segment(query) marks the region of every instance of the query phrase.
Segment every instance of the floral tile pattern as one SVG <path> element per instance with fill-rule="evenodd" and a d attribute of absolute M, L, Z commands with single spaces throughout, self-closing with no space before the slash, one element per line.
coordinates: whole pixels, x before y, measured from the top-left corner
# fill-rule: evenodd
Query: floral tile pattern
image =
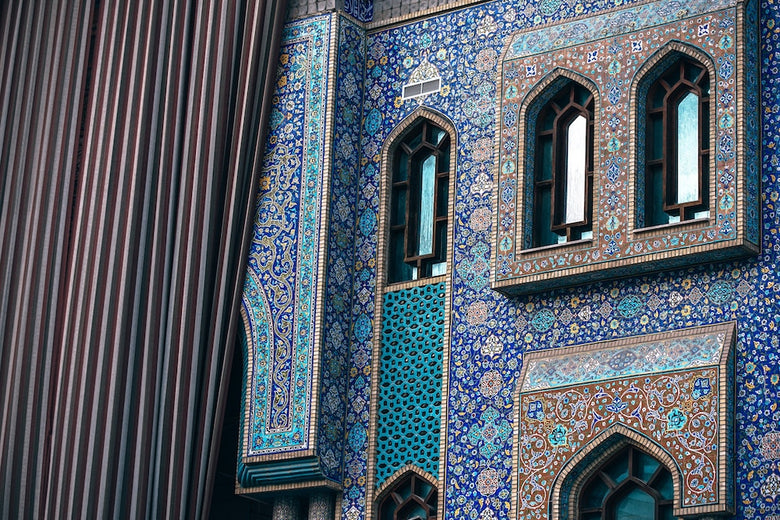
<path fill-rule="evenodd" d="M 737 452 L 735 460 L 737 519 L 780 517 L 780 450 L 776 449 L 780 419 L 780 262 L 780 152 L 780 3 L 776 0 L 759 0 L 759 32 L 746 59 L 761 73 L 745 79 L 757 87 L 754 127 L 762 143 L 750 152 L 761 161 L 746 194 L 761 204 L 752 237 L 761 239 L 762 250 L 757 258 L 725 262 L 710 257 L 699 266 L 594 283 L 527 296 L 508 297 L 490 290 L 492 242 L 499 210 L 494 194 L 499 88 L 498 64 L 507 45 L 522 30 L 566 20 L 587 22 L 589 15 L 642 4 L 623 0 L 548 0 L 522 3 L 497 0 L 366 33 L 356 25 L 338 38 L 355 42 L 365 77 L 355 63 L 340 60 L 334 88 L 355 95 L 338 94 L 352 115 L 333 125 L 334 155 L 347 151 L 334 176 L 346 169 L 343 186 L 327 194 L 331 213 L 343 215 L 343 224 L 330 226 L 327 275 L 344 299 L 325 328 L 326 343 L 341 344 L 349 361 L 341 373 L 334 366 L 329 377 L 346 374 L 347 380 L 322 389 L 320 413 L 342 417 L 331 438 L 341 437 L 342 455 L 333 447 L 334 459 L 343 469 L 340 519 L 371 518 L 367 481 L 368 441 L 374 344 L 376 290 L 379 195 L 381 152 L 386 136 L 421 103 L 451 119 L 458 133 L 454 235 L 448 262 L 454 269 L 450 302 L 447 386 L 442 389 L 447 416 L 442 418 L 445 471 L 438 476 L 447 519 L 503 519 L 527 497 L 513 495 L 511 480 L 520 463 L 513 458 L 516 410 L 525 409 L 516 396 L 519 375 L 526 353 L 729 321 L 736 321 L 735 380 L 724 391 L 734 391 L 735 412 L 730 429 Z M 269 389 L 258 371 L 292 370 L 292 364 L 268 366 L 268 353 L 257 348 L 292 351 L 291 334 L 276 334 L 280 327 L 318 309 L 294 307 L 305 300 L 306 285 L 282 277 L 272 256 L 250 259 L 244 305 L 251 323 L 254 360 L 266 359 L 266 368 L 256 362 L 248 377 L 258 385 L 252 390 L 252 420 L 259 430 L 267 424 L 285 425 L 284 406 L 267 416 L 256 397 Z M 285 141 L 269 136 L 268 180 L 260 192 L 261 201 L 271 188 L 300 186 L 308 169 L 292 166 L 318 156 L 315 139 L 304 138 L 300 104 L 290 111 L 279 96 L 271 125 L 284 129 L 287 121 L 297 123 Z M 305 275 L 300 266 L 304 197 L 289 197 L 284 210 L 258 219 L 258 227 L 278 221 L 284 233 L 260 229 L 256 237 L 266 256 L 289 250 L 296 277 Z M 400 89 L 425 59 L 438 69 L 442 88 L 438 93 L 403 101 Z M 323 58 L 300 62 L 300 81 L 327 71 Z M 311 25 L 312 33 L 324 35 L 328 30 L 319 18 L 288 25 L 288 35 Z M 690 424 L 676 414 L 662 419 L 673 428 Z M 271 298 L 284 295 L 288 305 L 282 313 Z M 649 43 L 640 39 L 621 51 L 627 54 Z M 303 38 L 283 44 L 303 51 L 307 45 Z M 687 389 L 709 398 L 703 383 Z M 329 82 L 321 81 L 316 92 L 326 97 Z M 689 2 L 673 0 L 663 4 L 683 9 Z M 275 449 L 260 436 L 258 449 Z M 295 445 L 291 438 L 282 437 L 281 446 Z M 530 409 L 530 413 L 548 413 L 543 406 Z M 559 431 L 555 441 L 571 438 Z M 305 112 L 316 117 L 310 104 Z M 289 154 L 274 151 L 285 146 Z"/>

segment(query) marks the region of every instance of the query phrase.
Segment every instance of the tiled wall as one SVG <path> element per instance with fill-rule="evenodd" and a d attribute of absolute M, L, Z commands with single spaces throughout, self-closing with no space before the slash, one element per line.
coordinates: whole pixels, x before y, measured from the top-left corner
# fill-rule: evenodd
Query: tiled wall
<path fill-rule="evenodd" d="M 373 361 L 375 321 L 381 318 L 376 309 L 378 220 L 382 145 L 393 129 L 422 103 L 453 121 L 459 145 L 457 155 L 454 238 L 449 257 L 453 285 L 448 295 L 450 339 L 445 346 L 443 443 L 446 461 L 439 488 L 446 499 L 446 518 L 490 519 L 507 517 L 520 498 L 513 495 L 512 481 L 520 466 L 513 458 L 513 435 L 491 436 L 488 450 L 481 429 L 487 424 L 515 432 L 518 375 L 526 352 L 730 321 L 736 321 L 736 410 L 734 431 L 736 448 L 736 518 L 769 518 L 780 513 L 779 391 L 780 311 L 779 221 L 776 202 L 780 199 L 780 132 L 780 60 L 776 53 L 780 37 L 780 2 L 763 0 L 760 5 L 760 94 L 762 106 L 761 191 L 762 249 L 757 258 L 724 263 L 704 261 L 700 266 L 549 291 L 542 294 L 508 297 L 490 289 L 492 239 L 497 211 L 494 189 L 498 63 L 511 36 L 523 29 L 578 16 L 587 24 L 587 14 L 636 3 L 617 0 L 548 0 L 537 2 L 494 1 L 385 29 L 373 29 L 366 38 L 364 84 L 360 82 L 353 64 L 341 66 L 334 81 L 340 88 L 363 90 L 362 127 L 358 136 L 353 122 L 335 122 L 332 140 L 344 135 L 359 151 L 359 168 L 348 175 L 355 194 L 331 202 L 331 210 L 344 214 L 345 240 L 354 221 L 350 246 L 328 245 L 335 259 L 328 276 L 342 277 L 337 286 L 351 285 L 338 328 L 349 351 L 346 387 L 341 511 L 336 516 L 351 520 L 366 518 L 372 491 L 367 489 L 368 440 Z M 423 98 L 401 100 L 401 87 L 424 58 L 436 67 L 442 79 L 442 91 Z M 684 14 L 687 2 L 672 0 L 663 4 Z M 291 143 L 301 147 L 306 140 L 294 139 Z"/>

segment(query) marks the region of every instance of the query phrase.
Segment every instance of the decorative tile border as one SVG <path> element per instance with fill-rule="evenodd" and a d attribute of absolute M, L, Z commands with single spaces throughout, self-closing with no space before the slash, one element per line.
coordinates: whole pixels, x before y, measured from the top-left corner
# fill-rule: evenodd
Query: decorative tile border
<path fill-rule="evenodd" d="M 553 356 L 549 351 L 536 351 L 526 356 L 520 380 L 522 392 L 542 390 L 560 386 L 572 385 L 609 379 L 686 369 L 719 363 L 726 339 L 726 333 L 722 331 L 704 332 L 698 329 L 694 331 L 681 331 L 671 334 L 645 336 L 623 341 L 598 344 L 554 350 Z"/>
<path fill-rule="evenodd" d="M 246 458 L 304 450 L 311 446 L 312 414 L 312 386 L 318 363 L 313 347 L 316 343 L 321 284 L 316 273 L 321 271 L 319 251 L 323 249 L 321 227 L 325 160 L 325 117 L 330 47 L 331 17 L 324 16 L 301 21 L 284 28 L 275 103 L 272 112 L 258 203 L 254 241 L 250 249 L 249 265 L 242 304 L 247 320 L 249 363 L 242 455 Z"/>
<path fill-rule="evenodd" d="M 320 401 L 318 444 L 324 474 L 338 483 L 343 481 L 345 427 L 348 412 L 347 383 L 349 376 L 350 355 L 349 334 L 353 325 L 351 321 L 354 275 L 349 266 L 354 264 L 354 235 L 356 230 L 355 211 L 359 165 L 359 151 L 355 135 L 360 132 L 365 55 L 365 34 L 360 26 L 345 17 L 338 17 L 337 43 L 338 69 L 333 74 L 335 85 L 334 95 L 333 130 L 328 137 L 333 159 L 329 200 L 328 258 L 325 278 L 326 282 L 322 344 L 322 381 L 317 397 Z M 360 370 L 365 368 L 367 360 L 354 359 Z M 357 408 L 356 403 L 350 403 L 349 409 Z"/>

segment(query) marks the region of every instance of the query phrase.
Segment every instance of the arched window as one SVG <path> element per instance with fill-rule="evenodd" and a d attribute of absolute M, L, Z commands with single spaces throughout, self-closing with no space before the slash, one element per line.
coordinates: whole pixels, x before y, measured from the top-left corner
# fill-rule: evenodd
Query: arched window
<path fill-rule="evenodd" d="M 631 445 L 629 445 L 610 458 L 593 472 L 581 489 L 578 500 L 577 520 L 672 520 L 674 490 L 672 477 L 668 469 L 656 459 Z"/>
<path fill-rule="evenodd" d="M 447 132 L 426 119 L 422 119 L 402 135 L 392 149 L 392 177 L 388 266 L 388 283 L 413 280 L 446 274 L 447 229 L 450 157 L 451 140 Z"/>
<path fill-rule="evenodd" d="M 678 59 L 665 69 L 649 88 L 646 103 L 647 119 L 645 153 L 644 227 L 709 217 L 709 174 L 710 82 L 707 67 L 687 56 Z"/>
<path fill-rule="evenodd" d="M 434 520 L 438 517 L 436 511 L 437 497 L 436 487 L 415 473 L 411 471 L 399 479 L 399 480 L 381 499 L 379 511 L 379 520 Z"/>
<path fill-rule="evenodd" d="M 533 248 L 592 237 L 591 221 L 592 205 L 594 121 L 594 97 L 589 90 L 573 81 L 569 81 L 540 110 L 536 126 L 536 148 L 534 166 L 533 231 Z"/>

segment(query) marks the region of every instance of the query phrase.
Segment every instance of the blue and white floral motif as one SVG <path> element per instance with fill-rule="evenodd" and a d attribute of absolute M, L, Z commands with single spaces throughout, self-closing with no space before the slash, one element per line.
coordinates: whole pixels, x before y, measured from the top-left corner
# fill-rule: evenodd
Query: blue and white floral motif
<path fill-rule="evenodd" d="M 711 390 L 710 382 L 709 378 L 697 378 L 694 382 L 694 389 L 692 395 L 693 399 L 699 399 L 709 394 Z"/>
<path fill-rule="evenodd" d="M 693 368 L 709 364 L 718 363 L 724 346 L 725 336 L 721 333 L 700 333 L 692 332 L 673 339 L 650 340 L 634 344 L 629 348 L 620 347 L 600 348 L 590 351 L 571 351 L 547 359 L 535 360 L 529 363 L 522 384 L 522 391 L 540 390 L 557 386 L 577 384 L 627 376 Z"/>
<path fill-rule="evenodd" d="M 568 444 L 568 437 L 567 439 L 568 430 L 566 427 L 558 423 L 553 429 L 548 436 L 548 440 L 553 447 L 563 446 Z"/>
<path fill-rule="evenodd" d="M 498 410 L 492 407 L 488 407 L 481 415 L 478 423 L 473 424 L 468 435 L 469 439 L 474 445 L 479 446 L 479 453 L 486 459 L 490 459 L 502 448 L 504 444 L 509 438 L 512 430 L 508 421 L 502 417 Z"/>
<path fill-rule="evenodd" d="M 527 412 L 527 416 L 532 419 L 541 421 L 545 419 L 544 408 L 542 402 L 538 400 L 529 402 Z"/>
<path fill-rule="evenodd" d="M 619 395 L 615 395 L 612 402 L 604 407 L 609 411 L 616 414 L 620 413 L 628 407 L 628 404 L 621 399 Z"/>

